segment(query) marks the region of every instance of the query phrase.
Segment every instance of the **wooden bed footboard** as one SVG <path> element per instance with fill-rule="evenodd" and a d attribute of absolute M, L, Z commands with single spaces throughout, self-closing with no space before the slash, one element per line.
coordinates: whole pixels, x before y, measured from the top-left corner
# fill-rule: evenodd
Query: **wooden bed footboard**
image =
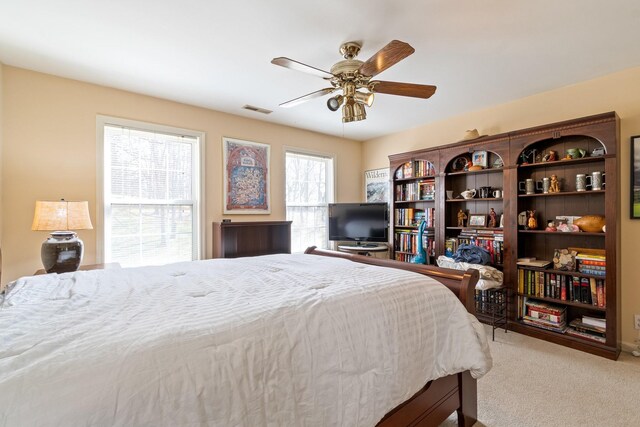
<path fill-rule="evenodd" d="M 376 427 L 437 427 L 455 411 L 458 416 L 458 426 L 470 427 L 477 421 L 477 383 L 468 370 L 460 373 L 432 380 L 413 396 L 392 410 L 378 423 Z M 474 298 L 475 286 L 479 278 L 479 272 L 474 269 L 463 271 L 376 258 L 309 247 L 304 253 L 309 254 L 342 258 L 366 264 L 411 271 L 431 277 L 444 284 L 456 295 L 471 314 L 475 314 L 475 303 Z"/>
<path fill-rule="evenodd" d="M 383 259 L 366 256 L 320 249 L 313 246 L 306 249 L 305 254 L 309 254 L 348 259 L 352 261 L 366 264 L 398 269 L 414 272 L 434 278 L 449 288 L 459 299 L 466 308 L 468 312 L 475 315 L 475 286 L 479 278 L 479 272 L 474 269 L 463 271 L 420 264 L 414 264 L 387 259 Z"/>

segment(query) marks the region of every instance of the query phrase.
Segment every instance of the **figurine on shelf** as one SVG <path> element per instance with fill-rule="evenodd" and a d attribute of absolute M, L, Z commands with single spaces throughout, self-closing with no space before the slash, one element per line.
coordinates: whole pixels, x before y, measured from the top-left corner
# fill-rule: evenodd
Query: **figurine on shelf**
<path fill-rule="evenodd" d="M 527 226 L 529 230 L 535 230 L 537 227 L 537 221 L 535 217 L 535 210 L 532 210 L 528 212 L 529 217 L 527 221 Z"/>
<path fill-rule="evenodd" d="M 490 209 L 489 218 L 489 227 L 494 228 L 497 226 L 497 215 L 493 207 Z"/>
<path fill-rule="evenodd" d="M 545 229 L 545 231 L 553 232 L 557 231 L 557 229 L 556 225 L 554 221 L 549 221 L 547 226 Z"/>
<path fill-rule="evenodd" d="M 551 176 L 550 186 L 549 189 L 549 193 L 556 193 L 560 192 L 559 183 L 557 176 L 554 174 L 552 175 Z"/>
<path fill-rule="evenodd" d="M 465 225 L 465 220 L 467 219 L 467 215 L 465 213 L 462 209 L 460 209 L 457 215 L 458 225 L 458 227 L 464 227 Z"/>
<path fill-rule="evenodd" d="M 551 150 L 550 149 L 549 153 L 545 154 L 543 158 L 542 159 L 543 162 L 548 162 L 557 161 L 558 159 L 558 155 L 557 151 Z"/>

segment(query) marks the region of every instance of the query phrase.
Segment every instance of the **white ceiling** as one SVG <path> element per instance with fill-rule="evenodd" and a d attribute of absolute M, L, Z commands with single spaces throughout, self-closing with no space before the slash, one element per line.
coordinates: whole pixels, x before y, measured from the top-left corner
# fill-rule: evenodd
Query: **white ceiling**
<path fill-rule="evenodd" d="M 224 0 L 0 0 L 0 62 L 10 65 L 182 102 L 225 112 L 354 139 L 364 140 L 417 126 L 437 120 L 640 65 L 640 0 L 403 0 L 388 1 L 356 0 Z M 342 124 L 340 113 L 326 109 L 326 96 L 286 110 L 277 104 L 327 86 L 323 79 L 270 64 L 272 57 L 285 56 L 328 71 L 341 57 L 337 50 L 344 41 L 359 40 L 364 44 L 358 59 L 365 60 L 394 38 L 413 45 L 417 52 L 375 78 L 385 80 L 437 85 L 438 91 L 428 100 L 379 94 L 365 121 Z M 274 111 L 268 116 L 240 109 L 245 103 Z"/>

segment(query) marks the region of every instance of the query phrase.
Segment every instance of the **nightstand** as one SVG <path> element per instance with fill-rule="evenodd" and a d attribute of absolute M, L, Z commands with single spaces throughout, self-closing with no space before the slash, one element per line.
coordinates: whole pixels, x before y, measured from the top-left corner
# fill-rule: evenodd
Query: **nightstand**
<path fill-rule="evenodd" d="M 120 264 L 116 262 L 112 263 L 105 263 L 89 265 L 83 265 L 79 267 L 79 270 L 95 270 L 106 269 L 121 268 Z M 46 274 L 46 271 L 43 269 L 39 269 L 33 274 L 36 275 Z"/>

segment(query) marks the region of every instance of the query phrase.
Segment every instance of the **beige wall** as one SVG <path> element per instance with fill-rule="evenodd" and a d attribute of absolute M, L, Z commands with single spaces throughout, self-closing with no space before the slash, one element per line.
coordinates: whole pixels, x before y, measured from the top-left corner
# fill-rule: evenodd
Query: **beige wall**
<path fill-rule="evenodd" d="M 2 208 L 1 210 L 2 202 L 2 160 L 3 138 L 3 92 L 4 94 L 3 75 L 4 66 L 0 61 L 0 251 L 2 248 Z M 0 255 L 0 274 L 2 270 L 2 263 L 1 252 Z M 1 282 L 1 276 L 0 279 L 0 288 L 2 287 Z"/>
<path fill-rule="evenodd" d="M 250 119 L 95 85 L 5 66 L 3 75 L 4 119 L 3 135 L 5 144 L 2 159 L 2 191 L 5 197 L 2 204 L 3 232 L 2 244 L 4 260 L 3 283 L 41 268 L 40 247 L 48 233 L 30 231 L 35 200 L 88 200 L 94 225 L 96 220 L 96 115 L 107 115 L 206 132 L 205 176 L 206 204 L 206 256 L 211 258 L 211 222 L 222 219 L 222 157 L 221 138 L 225 136 L 271 144 L 271 215 L 224 215 L 236 221 L 246 220 L 285 219 L 284 199 L 283 146 L 300 147 L 336 156 L 337 201 L 354 201 L 363 199 L 361 163 L 362 143 Z M 94 263 L 96 254 L 96 229 L 77 233 L 85 242 L 85 264 Z"/>
<path fill-rule="evenodd" d="M 363 169 L 383 167 L 388 164 L 387 156 L 391 154 L 454 142 L 462 138 L 466 129 L 478 128 L 480 134 L 494 134 L 615 110 L 621 118 L 621 150 L 620 154 L 621 174 L 621 251 L 619 255 L 621 260 L 622 340 L 628 349 L 639 335 L 633 328 L 633 315 L 640 312 L 640 281 L 637 263 L 640 238 L 640 221 L 629 220 L 630 152 L 630 136 L 640 134 L 640 68 L 634 68 L 589 81 L 542 93 L 512 102 L 464 114 L 403 132 L 365 142 L 363 153 Z M 436 96 L 447 96 L 441 89 Z"/>

